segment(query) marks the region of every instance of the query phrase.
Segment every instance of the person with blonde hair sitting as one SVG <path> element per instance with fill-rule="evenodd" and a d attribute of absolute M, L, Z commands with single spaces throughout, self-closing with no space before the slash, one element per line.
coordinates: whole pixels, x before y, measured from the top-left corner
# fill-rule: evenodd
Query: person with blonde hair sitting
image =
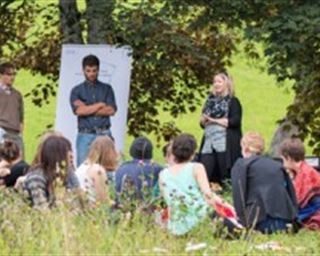
<path fill-rule="evenodd" d="M 258 132 L 248 132 L 242 137 L 241 144 L 243 159 L 238 159 L 231 171 L 232 188 L 233 198 L 235 209 L 240 220 L 243 225 L 248 228 L 253 228 L 267 234 L 283 230 L 287 230 L 289 224 L 293 222 L 297 215 L 297 205 L 293 186 L 289 177 L 282 167 L 281 163 L 263 155 L 264 151 L 264 139 Z"/>
<path fill-rule="evenodd" d="M 98 136 L 93 142 L 90 147 L 89 152 L 85 161 L 78 167 L 76 171 L 76 175 L 80 183 L 80 187 L 86 194 L 88 201 L 91 205 L 95 205 L 98 202 L 102 203 L 106 203 L 110 202 L 107 190 L 107 172 L 113 171 L 117 168 L 118 162 L 118 157 L 113 140 L 107 136 Z"/>

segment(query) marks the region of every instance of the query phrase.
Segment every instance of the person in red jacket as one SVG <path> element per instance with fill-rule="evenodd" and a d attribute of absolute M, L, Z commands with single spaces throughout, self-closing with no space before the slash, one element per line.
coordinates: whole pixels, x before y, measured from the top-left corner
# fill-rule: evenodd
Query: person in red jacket
<path fill-rule="evenodd" d="M 298 219 L 302 224 L 306 228 L 314 230 L 320 230 L 320 175 L 313 167 L 306 163 L 305 158 L 305 149 L 303 144 L 301 140 L 297 138 L 292 138 L 284 141 L 281 145 L 280 150 L 280 154 L 283 160 L 283 164 L 285 168 L 289 173 L 292 178 L 293 184 L 295 189 L 297 200 L 299 208 L 298 215 Z"/>

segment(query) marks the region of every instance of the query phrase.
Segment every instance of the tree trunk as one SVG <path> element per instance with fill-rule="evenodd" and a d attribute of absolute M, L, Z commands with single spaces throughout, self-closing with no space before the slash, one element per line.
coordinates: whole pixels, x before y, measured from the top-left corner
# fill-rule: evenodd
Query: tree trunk
<path fill-rule="evenodd" d="M 88 30 L 88 43 L 95 44 L 101 44 L 108 42 L 107 38 L 111 31 L 112 32 L 113 25 L 112 14 L 114 7 L 114 0 L 86 0 L 87 6 L 85 16 L 87 20 Z"/>
<path fill-rule="evenodd" d="M 80 22 L 81 16 L 77 8 L 76 0 L 59 0 L 60 16 L 60 20 L 62 29 L 63 39 L 63 43 L 77 43 L 82 44 L 83 42 L 81 26 Z"/>

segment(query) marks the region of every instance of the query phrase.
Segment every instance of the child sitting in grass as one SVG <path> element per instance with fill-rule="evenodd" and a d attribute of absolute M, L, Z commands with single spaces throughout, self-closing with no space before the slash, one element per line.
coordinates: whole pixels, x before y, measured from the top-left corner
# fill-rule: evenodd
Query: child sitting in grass
<path fill-rule="evenodd" d="M 292 178 L 295 190 L 299 208 L 298 216 L 298 220 L 302 223 L 303 226 L 309 229 L 316 230 L 320 230 L 320 174 L 312 167 L 305 162 L 305 151 L 304 146 L 301 140 L 297 138 L 293 138 L 291 139 L 287 139 L 281 144 L 280 149 L 280 154 L 283 160 L 283 164 L 285 168 L 289 173 Z"/>

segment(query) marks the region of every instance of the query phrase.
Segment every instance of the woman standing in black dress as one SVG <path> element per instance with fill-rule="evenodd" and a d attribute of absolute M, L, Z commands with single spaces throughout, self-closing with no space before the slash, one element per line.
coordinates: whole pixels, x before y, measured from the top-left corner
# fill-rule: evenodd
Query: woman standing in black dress
<path fill-rule="evenodd" d="M 218 73 L 214 77 L 212 89 L 203 108 L 200 123 L 204 130 L 204 134 L 200 149 L 200 162 L 205 166 L 209 181 L 218 183 L 222 185 L 225 180 L 230 178 L 230 171 L 234 163 L 241 155 L 241 149 L 240 142 L 242 134 L 241 130 L 242 108 L 240 102 L 234 95 L 234 88 L 232 80 L 226 73 Z"/>

